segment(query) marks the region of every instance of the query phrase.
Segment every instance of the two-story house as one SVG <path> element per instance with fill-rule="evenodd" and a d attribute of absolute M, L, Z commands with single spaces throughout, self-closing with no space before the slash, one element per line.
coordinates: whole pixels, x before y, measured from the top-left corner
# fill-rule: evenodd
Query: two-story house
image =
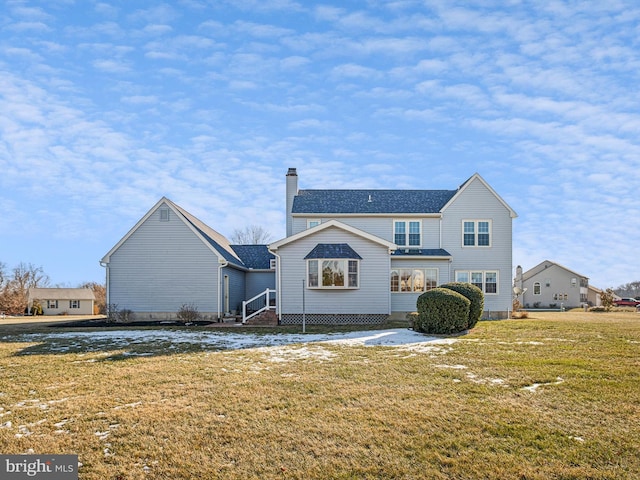
<path fill-rule="evenodd" d="M 517 215 L 477 173 L 455 190 L 299 190 L 297 169 L 290 169 L 286 176 L 287 236 L 268 246 L 276 258 L 276 288 L 278 292 L 278 312 L 281 323 L 300 323 L 303 311 L 309 322 L 370 323 L 380 321 L 391 316 L 404 317 L 407 312 L 415 311 L 417 298 L 422 293 L 443 283 L 454 281 L 469 282 L 478 286 L 485 294 L 485 317 L 505 318 L 510 310 L 511 294 L 512 243 L 512 220 Z"/>
<path fill-rule="evenodd" d="M 546 260 L 523 273 L 521 265 L 516 268 L 515 286 L 523 293 L 519 301 L 526 308 L 533 308 L 554 309 L 579 307 L 589 303 L 593 305 L 599 305 L 599 300 L 594 289 L 591 293 L 592 298 L 590 300 L 589 278 L 555 262 Z"/>
<path fill-rule="evenodd" d="M 485 293 L 485 318 L 506 318 L 511 307 L 512 221 L 516 214 L 479 174 L 475 174 L 455 190 L 299 190 L 297 170 L 291 167 L 286 176 L 286 237 L 267 246 L 232 246 L 224 237 L 166 198 L 161 199 L 101 261 L 107 270 L 107 302 L 132 310 L 144 318 L 170 317 L 185 303 L 195 304 L 204 315 L 218 319 L 231 310 L 241 310 L 240 305 L 265 289 L 274 296 L 264 302 L 275 307 L 280 324 L 307 323 L 379 323 L 392 316 L 401 318 L 415 309 L 420 294 L 443 283 L 457 281 L 474 283 Z"/>

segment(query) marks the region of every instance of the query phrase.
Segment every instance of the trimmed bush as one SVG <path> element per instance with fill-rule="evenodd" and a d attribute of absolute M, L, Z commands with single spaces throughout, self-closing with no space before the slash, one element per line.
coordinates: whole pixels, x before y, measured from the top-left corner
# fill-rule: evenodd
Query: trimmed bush
<path fill-rule="evenodd" d="M 484 310 L 484 295 L 481 289 L 471 283 L 459 282 L 453 282 L 440 285 L 440 288 L 446 288 L 461 294 L 471 302 L 469 312 L 468 326 L 466 327 L 469 329 L 473 328 L 481 318 Z"/>
<path fill-rule="evenodd" d="M 469 311 L 471 303 L 466 297 L 450 289 L 442 288 L 434 288 L 424 293 L 418 297 L 417 304 L 418 315 L 414 319 L 413 330 L 434 334 L 448 334 L 461 332 L 467 329 L 469 318 Z"/>

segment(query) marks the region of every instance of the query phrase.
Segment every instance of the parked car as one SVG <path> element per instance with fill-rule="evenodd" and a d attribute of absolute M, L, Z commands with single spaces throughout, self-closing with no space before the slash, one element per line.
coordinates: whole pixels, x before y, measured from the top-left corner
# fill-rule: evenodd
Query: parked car
<path fill-rule="evenodd" d="M 636 298 L 620 298 L 622 299 L 614 300 L 614 304 L 617 306 L 627 306 L 636 307 L 640 305 L 640 301 L 635 299 Z"/>

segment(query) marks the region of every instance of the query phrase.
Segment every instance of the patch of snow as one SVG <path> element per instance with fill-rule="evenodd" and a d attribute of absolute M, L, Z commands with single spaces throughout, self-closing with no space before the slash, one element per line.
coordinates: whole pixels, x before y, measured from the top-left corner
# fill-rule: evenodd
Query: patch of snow
<path fill-rule="evenodd" d="M 556 385 L 563 383 L 564 381 L 561 377 L 557 377 L 556 381 L 554 382 L 540 383 L 535 383 L 531 385 L 523 387 L 522 386 L 522 390 L 525 390 L 530 392 L 535 393 L 539 387 L 543 386 Z"/>

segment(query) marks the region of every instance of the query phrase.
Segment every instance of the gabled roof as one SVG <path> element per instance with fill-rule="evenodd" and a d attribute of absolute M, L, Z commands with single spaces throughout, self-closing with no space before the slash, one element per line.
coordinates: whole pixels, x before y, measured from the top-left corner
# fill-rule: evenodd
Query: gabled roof
<path fill-rule="evenodd" d="M 28 289 L 28 297 L 29 301 L 36 300 L 95 300 L 95 296 L 93 290 L 86 288 L 42 288 L 32 287 Z"/>
<path fill-rule="evenodd" d="M 522 277 L 523 281 L 531 278 L 542 272 L 548 268 L 555 266 L 564 270 L 576 276 L 577 277 L 586 278 L 588 279 L 589 277 L 576 272 L 558 263 L 549 260 L 545 260 L 534 267 L 530 269 L 523 273 Z"/>
<path fill-rule="evenodd" d="M 268 251 L 268 245 L 231 245 L 231 247 L 241 260 L 244 266 L 250 269 L 270 269 L 270 260 L 275 259 L 275 257 L 272 253 Z"/>
<path fill-rule="evenodd" d="M 410 214 L 438 214 L 442 208 L 455 194 L 456 190 L 299 190 L 293 201 L 292 214 Z"/>
<path fill-rule="evenodd" d="M 450 205 L 454 203 L 457 198 L 472 184 L 474 180 L 480 181 L 484 186 L 488 190 L 492 193 L 505 208 L 509 211 L 511 218 L 516 218 L 517 214 L 495 191 L 477 172 L 461 185 L 452 197 L 443 206 L 441 210 L 442 211 L 446 210 Z"/>
<path fill-rule="evenodd" d="M 102 263 L 108 263 L 111 255 L 159 208 L 164 205 L 171 209 L 180 220 L 184 222 L 186 226 L 192 230 L 219 259 L 227 261 L 232 264 L 239 266 L 244 266 L 240 259 L 231 247 L 229 242 L 225 237 L 167 198 L 163 196 L 136 224 L 101 260 Z"/>
<path fill-rule="evenodd" d="M 269 250 L 272 251 L 276 250 L 280 247 L 305 237 L 316 233 L 328 228 L 338 228 L 345 231 L 387 247 L 390 251 L 394 250 L 398 247 L 393 243 L 361 230 L 333 219 L 318 225 L 277 241 L 268 245 Z"/>

